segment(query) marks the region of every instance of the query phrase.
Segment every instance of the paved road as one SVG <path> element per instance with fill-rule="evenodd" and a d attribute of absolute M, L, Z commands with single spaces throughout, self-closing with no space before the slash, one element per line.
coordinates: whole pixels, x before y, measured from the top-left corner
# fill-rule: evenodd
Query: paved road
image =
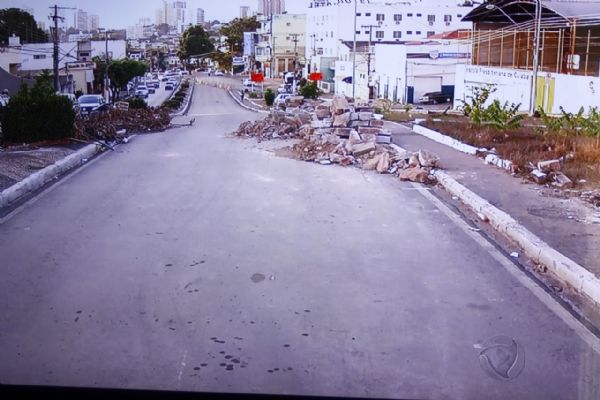
<path fill-rule="evenodd" d="M 165 90 L 165 82 L 161 82 L 159 88 L 155 89 L 155 93 L 148 96 L 147 102 L 148 106 L 153 107 L 157 107 L 161 105 L 165 101 L 174 93 L 170 90 Z"/>
<path fill-rule="evenodd" d="M 1 279 L 0 284 L 0 382 L 5 383 L 158 389 L 446 399 L 595 399 L 600 398 L 598 342 L 490 246 L 431 195 L 410 184 L 349 168 L 326 167 L 280 158 L 248 141 L 224 137 L 242 121 L 257 116 L 238 108 L 225 93 L 214 88 L 198 87 L 190 113 L 196 117 L 196 126 L 141 137 L 99 158 L 0 224 Z M 480 367 L 482 350 L 498 373 Z M 490 339 L 500 334 L 512 339 L 506 343 Z"/>

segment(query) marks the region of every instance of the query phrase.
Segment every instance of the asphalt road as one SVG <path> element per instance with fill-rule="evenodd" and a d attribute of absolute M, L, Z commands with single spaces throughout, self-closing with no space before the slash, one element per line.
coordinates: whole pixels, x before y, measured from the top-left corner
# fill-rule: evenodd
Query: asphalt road
<path fill-rule="evenodd" d="M 87 165 L 0 223 L 1 278 L 0 283 L 0 383 L 180 390 L 435 399 L 600 399 L 598 342 L 493 248 L 425 190 L 407 183 L 355 169 L 301 163 L 258 148 L 253 142 L 226 137 L 241 121 L 258 116 L 237 107 L 224 91 L 199 85 L 190 114 L 196 118 L 196 126 L 140 137 Z"/>

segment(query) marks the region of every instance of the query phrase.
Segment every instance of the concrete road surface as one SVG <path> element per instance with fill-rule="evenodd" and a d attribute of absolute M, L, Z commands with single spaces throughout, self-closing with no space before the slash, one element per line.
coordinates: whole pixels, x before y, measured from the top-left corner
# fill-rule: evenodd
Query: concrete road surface
<path fill-rule="evenodd" d="M 156 89 L 154 94 L 149 94 L 149 96 L 146 100 L 148 106 L 153 107 L 157 107 L 161 105 L 165 101 L 173 94 L 173 90 L 165 90 L 165 82 L 161 82 L 160 87 Z"/>
<path fill-rule="evenodd" d="M 427 191 L 392 178 L 349 168 L 327 167 L 286 159 L 257 148 L 253 142 L 226 137 L 240 122 L 258 116 L 238 108 L 225 92 L 209 87 L 198 87 L 190 113 L 196 120 L 195 126 L 140 137 L 102 156 L 2 221 L 0 228 L 1 273 L 0 286 L 0 383 L 149 389 L 435 399 L 600 399 L 600 360 L 596 339 L 495 249 Z"/>

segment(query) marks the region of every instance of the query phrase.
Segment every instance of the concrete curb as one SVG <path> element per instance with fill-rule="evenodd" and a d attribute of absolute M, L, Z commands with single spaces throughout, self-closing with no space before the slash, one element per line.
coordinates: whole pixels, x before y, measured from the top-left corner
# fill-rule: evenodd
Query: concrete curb
<path fill-rule="evenodd" d="M 413 131 L 416 133 L 426 137 L 438 143 L 446 145 L 464 153 L 472 155 L 476 155 L 478 150 L 476 147 L 463 143 L 460 141 L 435 131 L 416 124 L 413 127 Z"/>
<path fill-rule="evenodd" d="M 486 149 L 479 149 L 473 146 L 464 143 L 451 137 L 425 127 L 415 124 L 412 129 L 416 133 L 426 137 L 438 143 L 443 144 L 461 152 L 472 155 L 476 155 L 478 151 L 486 151 Z M 488 154 L 483 161 L 487 164 L 492 165 L 511 172 L 513 171 L 513 163 L 509 160 L 503 159 L 493 154 Z"/>
<path fill-rule="evenodd" d="M 188 112 L 191 104 L 191 100 L 193 96 L 195 89 L 196 84 L 195 79 L 190 85 L 190 93 L 188 97 L 187 98 L 186 103 L 183 109 L 180 111 L 176 113 L 170 114 L 171 117 L 175 117 L 184 115 Z"/>
<path fill-rule="evenodd" d="M 240 101 L 233 93 L 231 89 L 226 89 L 229 94 L 235 102 L 242 107 L 251 111 L 264 114 L 269 114 L 269 112 L 262 110 L 260 110 L 247 106 Z"/>
<path fill-rule="evenodd" d="M 59 175 L 77 166 L 82 164 L 95 155 L 101 150 L 101 145 L 95 144 L 90 144 L 82 149 L 31 175 L 21 181 L 6 189 L 0 193 L 0 209 L 8 206 L 24 196 L 40 188 L 52 180 Z"/>
<path fill-rule="evenodd" d="M 597 305 L 600 305 L 600 279 L 572 260 L 554 249 L 519 223 L 508 214 L 492 205 L 487 201 L 470 190 L 442 171 L 437 170 L 432 173 L 447 192 L 459 198 L 462 202 L 488 221 L 498 231 L 521 246 L 526 254 L 537 263 L 545 266 L 550 270 L 561 280 L 592 301 Z"/>

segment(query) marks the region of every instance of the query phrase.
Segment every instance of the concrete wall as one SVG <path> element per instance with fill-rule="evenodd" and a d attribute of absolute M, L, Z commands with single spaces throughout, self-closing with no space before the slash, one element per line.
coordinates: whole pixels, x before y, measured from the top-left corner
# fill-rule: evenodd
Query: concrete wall
<path fill-rule="evenodd" d="M 503 103 L 507 101 L 516 104 L 521 104 L 519 110 L 528 111 L 529 107 L 531 88 L 532 72 L 519 70 L 468 65 L 458 65 L 456 71 L 455 108 L 460 107 L 467 96 L 471 95 L 474 87 L 482 87 L 493 84 L 496 90 L 490 97 L 488 104 L 497 99 Z M 547 113 L 560 114 L 561 107 L 568 112 L 576 112 L 583 106 L 587 113 L 589 107 L 600 107 L 600 78 L 595 77 L 550 73 L 541 73 L 538 77 L 538 95 L 536 101 L 536 108 L 543 108 Z"/>

